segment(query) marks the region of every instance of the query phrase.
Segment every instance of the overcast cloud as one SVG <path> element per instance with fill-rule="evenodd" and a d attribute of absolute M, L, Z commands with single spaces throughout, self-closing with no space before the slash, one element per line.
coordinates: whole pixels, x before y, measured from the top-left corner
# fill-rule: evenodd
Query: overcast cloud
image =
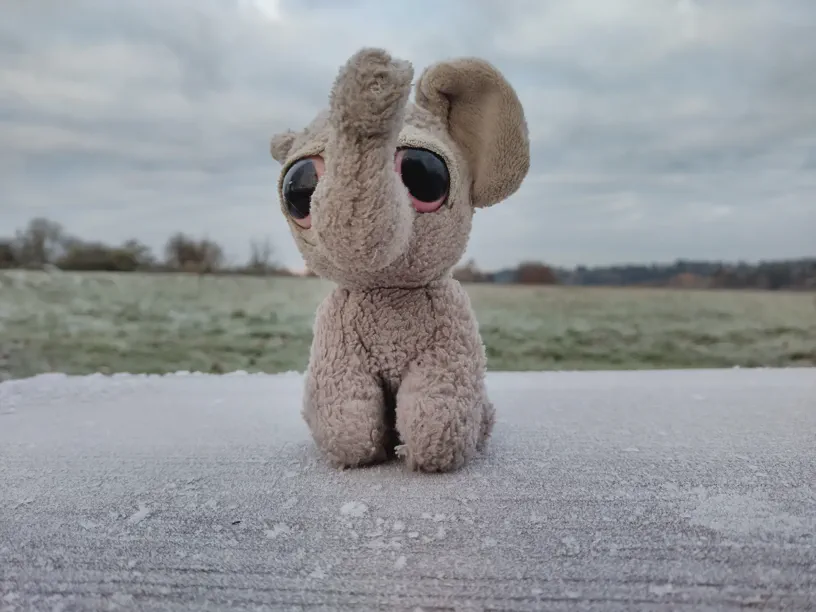
<path fill-rule="evenodd" d="M 816 2 L 810 0 L 413 0 L 409 2 L 359 0 L 4 0 L 0 28 L 0 234 L 10 234 L 34 216 L 48 216 L 83 238 L 119 242 L 135 236 L 159 251 L 169 234 L 179 229 L 219 240 L 235 261 L 246 257 L 250 240 L 270 236 L 281 262 L 299 269 L 303 265 L 274 198 L 278 166 L 268 154 L 269 136 L 282 129 L 302 127 L 324 104 L 337 68 L 360 46 L 382 46 L 414 63 L 417 73 L 430 62 L 458 55 L 479 55 L 499 66 L 516 86 L 526 108 L 532 139 L 532 171 L 518 195 L 477 215 L 468 255 L 491 269 L 531 258 L 562 264 L 671 260 L 678 258 L 758 259 L 816 255 Z"/>

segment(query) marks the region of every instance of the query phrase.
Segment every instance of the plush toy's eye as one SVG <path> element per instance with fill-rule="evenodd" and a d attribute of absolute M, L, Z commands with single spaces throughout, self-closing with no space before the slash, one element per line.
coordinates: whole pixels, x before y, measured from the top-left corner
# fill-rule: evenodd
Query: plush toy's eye
<path fill-rule="evenodd" d="M 316 156 L 301 159 L 294 163 L 287 171 L 284 177 L 282 185 L 283 196 L 288 212 L 295 222 L 302 227 L 307 228 L 311 226 L 311 198 L 324 168 L 322 158 Z"/>
<path fill-rule="evenodd" d="M 400 173 L 403 183 L 409 191 L 414 207 L 418 212 L 433 212 L 439 209 L 446 199 L 450 185 L 450 179 L 448 169 L 443 159 L 429 150 L 414 148 L 405 148 L 399 150 L 396 157 L 396 169 Z"/>

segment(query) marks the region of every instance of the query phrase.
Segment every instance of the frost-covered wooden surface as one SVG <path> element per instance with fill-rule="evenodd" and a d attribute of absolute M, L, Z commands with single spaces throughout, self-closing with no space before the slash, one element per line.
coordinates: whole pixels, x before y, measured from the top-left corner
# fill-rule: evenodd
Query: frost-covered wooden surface
<path fill-rule="evenodd" d="M 0 610 L 76 610 L 373 609 L 630 610 L 687 607 L 698 610 L 748 607 L 800 610 L 816 607 L 816 369 L 661 372 L 490 374 L 488 384 L 500 417 L 488 454 L 455 475 L 408 474 L 398 464 L 342 473 L 322 464 L 299 417 L 300 375 L 66 377 L 51 375 L 0 384 Z"/>

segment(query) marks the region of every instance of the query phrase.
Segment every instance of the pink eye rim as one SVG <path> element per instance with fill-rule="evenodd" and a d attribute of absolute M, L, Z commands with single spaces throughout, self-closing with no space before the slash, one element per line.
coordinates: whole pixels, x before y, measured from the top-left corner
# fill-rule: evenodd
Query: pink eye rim
<path fill-rule="evenodd" d="M 312 224 L 311 223 L 311 214 L 307 215 L 309 216 L 299 219 L 292 217 L 292 221 L 297 225 L 303 229 L 310 229 Z"/>
<path fill-rule="evenodd" d="M 412 205 L 418 213 L 430 213 L 438 211 L 444 205 L 448 198 L 450 190 L 450 175 L 447 165 L 442 157 L 431 150 L 418 147 L 400 147 L 397 151 L 395 157 L 395 169 L 400 176 L 403 183 L 408 190 Z"/>

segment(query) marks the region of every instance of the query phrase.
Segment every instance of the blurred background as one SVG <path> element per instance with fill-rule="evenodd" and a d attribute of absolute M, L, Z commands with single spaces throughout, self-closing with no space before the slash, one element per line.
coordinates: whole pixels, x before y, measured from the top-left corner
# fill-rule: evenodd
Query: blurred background
<path fill-rule="evenodd" d="M 44 372 L 301 371 L 307 363 L 315 307 L 332 286 L 306 270 L 278 206 L 275 185 L 280 167 L 269 156 L 269 138 L 277 131 L 302 128 L 324 105 L 337 69 L 361 46 L 382 46 L 420 69 L 435 61 L 466 54 L 493 62 L 515 86 L 526 108 L 532 147 L 531 173 L 518 193 L 491 209 L 477 211 L 468 252 L 455 272 L 472 297 L 492 370 L 619 369 L 816 365 L 816 19 L 816 2 L 805 0 L 418 0 L 409 3 L 339 0 L 5 0 L 0 28 L 0 380 Z"/>

